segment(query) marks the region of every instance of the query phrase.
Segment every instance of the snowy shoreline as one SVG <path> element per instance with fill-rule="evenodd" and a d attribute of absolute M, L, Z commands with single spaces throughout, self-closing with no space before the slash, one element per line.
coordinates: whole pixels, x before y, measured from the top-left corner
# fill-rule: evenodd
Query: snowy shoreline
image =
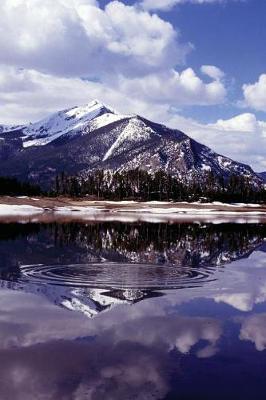
<path fill-rule="evenodd" d="M 246 204 L 240 203 L 228 204 L 217 202 L 210 203 L 164 202 L 146 202 L 124 201 L 117 202 L 111 201 L 93 201 L 85 199 L 76 200 L 67 198 L 42 198 L 20 197 L 6 197 L 0 198 L 0 220 L 4 222 L 7 220 L 22 222 L 49 222 L 52 220 L 58 221 L 67 219 L 72 220 L 97 221 L 115 221 L 128 222 L 143 221 L 150 222 L 187 221 L 208 220 L 208 222 L 219 223 L 230 221 L 239 223 L 252 222 L 266 222 L 266 206 L 257 204 Z"/>

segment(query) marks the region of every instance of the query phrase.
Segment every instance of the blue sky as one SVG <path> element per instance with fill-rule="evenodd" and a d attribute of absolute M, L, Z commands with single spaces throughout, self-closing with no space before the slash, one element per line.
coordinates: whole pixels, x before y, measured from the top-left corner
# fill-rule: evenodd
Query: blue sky
<path fill-rule="evenodd" d="M 95 98 L 112 106 L 122 113 L 137 113 L 154 120 L 182 130 L 199 141 L 232 158 L 250 164 L 255 170 L 266 170 L 265 148 L 266 140 L 266 26 L 265 22 L 266 2 L 261 0 L 102 0 L 0 0 L 0 124 L 18 124 L 37 120 L 57 110 L 88 102 Z"/>
<path fill-rule="evenodd" d="M 266 2 L 262 0 L 249 0 L 241 2 L 228 2 L 225 4 L 209 4 L 204 5 L 186 4 L 177 7 L 166 13 L 160 13 L 168 20 L 181 31 L 184 40 L 192 42 L 195 46 L 195 51 L 192 51 L 188 58 L 189 65 L 196 69 L 200 67 L 203 63 L 219 66 L 226 74 L 230 87 L 228 95 L 231 104 L 225 104 L 225 107 L 213 108 L 210 111 L 206 110 L 196 110 L 195 115 L 199 118 L 205 120 L 214 120 L 217 118 L 233 116 L 237 110 L 233 107 L 234 103 L 240 98 L 242 93 L 241 88 L 244 83 L 256 81 L 259 75 L 265 72 L 266 62 L 266 51 L 265 47 L 266 39 L 266 27 L 265 23 L 266 9 Z"/>

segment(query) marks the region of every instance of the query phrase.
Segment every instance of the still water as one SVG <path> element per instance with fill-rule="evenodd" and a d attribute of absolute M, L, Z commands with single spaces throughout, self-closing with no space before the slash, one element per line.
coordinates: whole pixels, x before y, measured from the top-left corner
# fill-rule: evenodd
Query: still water
<path fill-rule="evenodd" d="M 224 223 L 125 223 L 113 222 L 30 224 L 0 223 L 0 400 L 100 400 L 199 399 L 266 399 L 266 241 L 266 225 L 257 223 L 244 224 Z"/>

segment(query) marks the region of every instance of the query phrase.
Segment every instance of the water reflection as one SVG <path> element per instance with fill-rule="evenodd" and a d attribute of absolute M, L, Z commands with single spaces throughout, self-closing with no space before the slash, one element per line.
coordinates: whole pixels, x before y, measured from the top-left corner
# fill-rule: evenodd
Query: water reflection
<path fill-rule="evenodd" d="M 206 284 L 217 279 L 215 272 L 229 263 L 249 256 L 259 246 L 263 244 L 266 229 L 264 224 L 237 225 L 233 224 L 216 225 L 208 224 L 160 224 L 138 223 L 133 224 L 113 223 L 71 224 L 8 224 L 1 227 L 0 248 L 1 266 L 0 270 L 1 286 L 43 295 L 55 304 L 83 313 L 91 317 L 117 304 L 126 303 L 133 303 L 149 297 L 162 295 L 166 289 L 180 289 L 201 288 Z"/>
<path fill-rule="evenodd" d="M 204 266 L 223 264 L 249 255 L 250 251 L 263 242 L 266 231 L 265 224 L 249 224 L 245 225 L 229 224 L 214 225 L 210 224 L 160 224 L 138 223 L 131 224 L 117 223 L 105 223 L 85 224 L 69 223 L 65 224 L 0 224 L 0 247 L 2 266 L 19 263 L 28 264 L 84 263 L 101 261 L 143 263 L 161 265 Z"/>
<path fill-rule="evenodd" d="M 183 310 L 176 308 L 175 312 L 169 310 L 170 303 L 165 296 L 158 304 L 154 299 L 149 302 L 138 303 L 130 313 L 126 307 L 117 308 L 111 313 L 103 314 L 105 318 L 96 318 L 91 325 L 86 319 L 77 319 L 77 314 L 51 308 L 41 301 L 27 298 L 23 307 L 12 305 L 9 297 L 9 312 L 2 316 L 0 323 L 1 341 L 0 349 L 1 365 L 0 370 L 3 383 L 0 390 L 1 399 L 29 399 L 44 398 L 52 400 L 78 399 L 150 399 L 187 398 L 244 398 L 252 398 L 252 392 L 256 394 L 256 398 L 262 399 L 263 377 L 266 360 L 262 352 L 254 353 L 254 348 L 246 345 L 246 339 L 238 342 L 238 324 L 246 322 L 245 317 L 242 322 L 237 318 L 226 321 L 221 310 L 216 311 L 215 317 L 181 315 Z M 204 303 L 208 310 L 212 308 L 213 303 Z M 196 305 L 196 301 L 189 305 L 191 311 Z M 197 305 L 201 306 L 201 300 L 197 299 Z M 247 377 L 245 381 L 241 382 L 243 375 Z"/>
<path fill-rule="evenodd" d="M 4 400 L 44 400 L 157 399 L 265 399 L 266 344 L 266 279 L 265 238 L 266 228 L 263 224 L 236 225 L 186 224 L 128 224 L 116 223 L 74 224 L 13 224 L 0 226 L 1 289 L 0 294 L 0 398 Z"/>
<path fill-rule="evenodd" d="M 0 368 L 4 384 L 1 388 L 2 398 L 6 398 L 5 391 L 14 399 L 32 399 L 37 392 L 41 398 L 58 399 L 123 399 L 162 398 L 169 392 L 171 385 L 171 376 L 179 377 L 183 373 L 178 361 L 197 344 L 201 345 L 194 352 L 196 357 L 205 358 L 215 354 L 217 343 L 222 333 L 222 324 L 214 318 L 180 316 L 176 314 L 169 318 L 164 309 L 166 302 L 158 306 L 152 302 L 144 307 L 140 303 L 136 315 L 130 315 L 125 308 L 116 309 L 111 319 L 110 313 L 103 319 L 95 319 L 93 325 L 77 320 L 75 313 L 55 312 L 37 300 L 35 307 L 28 301 L 26 314 L 19 315 L 15 306 L 9 305 L 9 313 L 0 321 L 1 333 L 0 355 L 4 367 Z M 14 315 L 18 321 L 13 322 Z"/>

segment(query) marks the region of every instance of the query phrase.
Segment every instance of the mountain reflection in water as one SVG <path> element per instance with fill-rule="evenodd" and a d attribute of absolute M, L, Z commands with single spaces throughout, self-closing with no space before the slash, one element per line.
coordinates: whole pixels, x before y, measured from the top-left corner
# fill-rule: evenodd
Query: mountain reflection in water
<path fill-rule="evenodd" d="M 1 379 L 0 400 L 31 400 L 138 399 L 264 399 L 266 387 L 266 269 L 265 250 L 266 224 L 189 224 L 105 223 L 32 224 L 1 224 L 0 229 L 0 373 Z"/>
<path fill-rule="evenodd" d="M 123 302 L 134 302 L 146 297 L 157 296 L 164 290 L 200 287 L 213 280 L 215 271 L 233 261 L 246 257 L 263 242 L 265 234 L 265 224 L 248 225 L 226 224 L 222 225 L 202 224 L 160 224 L 138 223 L 131 224 L 117 223 L 107 223 L 85 224 L 70 223 L 68 224 L 7 224 L 0 229 L 1 282 L 1 286 L 36 293 L 42 293 L 53 302 L 70 309 L 83 311 L 87 316 L 93 316 L 111 305 Z M 55 291 L 54 286 L 60 286 Z"/>

